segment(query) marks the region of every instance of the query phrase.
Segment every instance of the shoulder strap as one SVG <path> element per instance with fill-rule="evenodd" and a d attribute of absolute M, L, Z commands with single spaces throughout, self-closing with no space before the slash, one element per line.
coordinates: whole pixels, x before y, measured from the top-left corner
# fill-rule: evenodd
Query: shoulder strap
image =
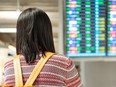
<path fill-rule="evenodd" d="M 20 63 L 20 58 L 19 60 L 20 56 L 18 54 L 14 59 L 13 63 L 14 61 L 14 68 L 15 80 L 15 86 L 18 87 L 23 87 L 23 86 L 22 73 Z"/>
<path fill-rule="evenodd" d="M 33 70 L 30 76 L 29 77 L 29 78 L 26 83 L 24 87 L 30 86 L 31 87 L 33 84 L 35 80 L 40 73 L 42 69 L 47 61 L 54 53 L 50 52 L 46 52 L 46 56 L 42 57 L 41 58 Z"/>

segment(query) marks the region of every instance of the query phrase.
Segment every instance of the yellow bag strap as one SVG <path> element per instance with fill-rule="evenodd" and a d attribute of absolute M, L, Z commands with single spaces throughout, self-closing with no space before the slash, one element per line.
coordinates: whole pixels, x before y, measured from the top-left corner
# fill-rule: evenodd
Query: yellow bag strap
<path fill-rule="evenodd" d="M 46 52 L 46 56 L 42 57 L 41 58 L 40 60 L 35 67 L 32 72 L 30 76 L 29 77 L 29 78 L 26 83 L 24 87 L 31 86 L 32 86 L 35 80 L 40 73 L 42 69 L 47 61 L 54 53 L 50 52 Z"/>
<path fill-rule="evenodd" d="M 40 72 L 49 58 L 54 54 L 56 53 L 48 52 L 47 51 L 46 56 L 42 57 L 41 58 L 33 70 L 30 76 L 29 77 L 29 78 L 26 83 L 24 87 L 32 87 L 33 84 L 35 80 L 40 73 Z M 18 87 L 23 87 L 22 73 L 20 63 L 20 55 L 19 55 L 15 57 L 14 60 L 14 66 L 15 80 L 15 86 Z M 8 87 L 10 86 L 6 86 L 4 87 Z"/>
<path fill-rule="evenodd" d="M 15 80 L 15 86 L 18 87 L 23 87 L 23 86 L 22 73 L 20 63 L 20 58 L 19 60 L 20 56 L 21 55 L 17 55 L 14 59 L 13 64 L 14 62 L 14 68 Z"/>

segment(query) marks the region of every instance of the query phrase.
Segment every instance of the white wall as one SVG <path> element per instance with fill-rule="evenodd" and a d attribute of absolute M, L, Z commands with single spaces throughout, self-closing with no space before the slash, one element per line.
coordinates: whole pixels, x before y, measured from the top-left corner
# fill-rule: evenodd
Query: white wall
<path fill-rule="evenodd" d="M 97 61 L 99 62 L 85 62 L 84 66 L 84 70 L 85 68 L 83 75 L 84 73 L 85 79 L 85 86 L 88 87 L 116 87 L 116 62 L 103 62 Z"/>

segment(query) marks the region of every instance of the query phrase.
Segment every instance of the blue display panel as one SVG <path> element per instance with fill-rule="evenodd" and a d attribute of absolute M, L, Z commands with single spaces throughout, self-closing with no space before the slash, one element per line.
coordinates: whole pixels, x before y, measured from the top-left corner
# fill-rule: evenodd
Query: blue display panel
<path fill-rule="evenodd" d="M 66 13 L 65 11 L 66 19 L 65 18 L 66 26 L 66 55 L 71 57 L 84 56 L 105 56 L 106 54 L 106 25 L 105 27 L 106 19 L 106 0 L 66 0 L 66 6 L 65 4 Z"/>
<path fill-rule="evenodd" d="M 108 5 L 108 56 L 116 56 L 116 0 L 109 0 Z"/>

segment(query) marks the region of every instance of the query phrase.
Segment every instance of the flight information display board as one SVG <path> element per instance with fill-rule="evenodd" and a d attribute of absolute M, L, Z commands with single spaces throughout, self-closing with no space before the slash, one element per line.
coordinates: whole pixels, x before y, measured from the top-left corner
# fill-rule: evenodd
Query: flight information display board
<path fill-rule="evenodd" d="M 65 24 L 66 44 L 66 55 L 71 57 L 84 56 L 105 56 L 106 54 L 106 25 L 105 27 L 106 19 L 105 21 L 106 17 L 106 0 L 66 0 L 65 11 L 66 18 L 65 19 L 66 26 Z"/>
<path fill-rule="evenodd" d="M 108 56 L 116 56 L 116 0 L 109 0 L 108 5 Z"/>

